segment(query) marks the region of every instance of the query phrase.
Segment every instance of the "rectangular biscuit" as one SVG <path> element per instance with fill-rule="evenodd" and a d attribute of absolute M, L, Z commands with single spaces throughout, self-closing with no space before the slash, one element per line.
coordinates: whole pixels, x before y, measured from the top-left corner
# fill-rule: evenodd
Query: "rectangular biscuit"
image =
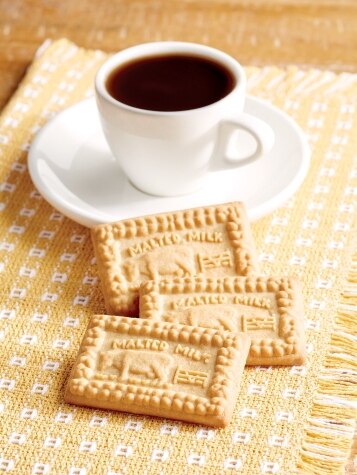
<path fill-rule="evenodd" d="M 99 225 L 92 230 L 92 237 L 107 313 L 128 316 L 138 316 L 139 306 L 139 286 L 145 280 L 180 277 L 202 273 L 208 277 L 220 277 L 234 275 L 250 275 L 258 272 L 257 260 L 249 223 L 242 203 L 230 203 L 224 205 L 199 208 L 127 220 L 111 224 Z"/>
<path fill-rule="evenodd" d="M 170 418 L 220 427 L 227 425 L 231 418 L 235 403 L 241 377 L 250 345 L 250 338 L 243 334 L 234 334 L 217 330 L 125 317 L 102 315 L 94 315 L 91 320 L 84 336 L 78 355 L 67 384 L 64 398 L 66 402 L 81 405 Z"/>
<path fill-rule="evenodd" d="M 300 285 L 297 279 L 289 277 L 274 278 L 270 277 L 242 277 L 208 278 L 197 276 L 196 277 L 178 278 L 170 280 L 166 279 L 159 282 L 151 281 L 142 284 L 140 291 L 140 317 L 184 324 L 227 330 L 234 332 L 245 332 L 251 336 L 252 342 L 247 362 L 248 365 L 301 365 L 305 359 L 304 324 L 303 301 Z"/>

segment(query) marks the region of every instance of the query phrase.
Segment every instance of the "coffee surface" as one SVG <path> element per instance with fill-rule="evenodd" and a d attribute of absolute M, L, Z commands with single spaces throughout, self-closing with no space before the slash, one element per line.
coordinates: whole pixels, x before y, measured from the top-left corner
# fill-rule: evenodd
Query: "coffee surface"
<path fill-rule="evenodd" d="M 111 72 L 106 83 L 107 90 L 112 97 L 123 103 L 136 108 L 157 111 L 180 111 L 200 108 L 218 101 L 231 92 L 235 85 L 235 79 L 230 70 L 218 62 L 198 56 L 178 54 L 153 56 L 137 59 L 119 66 Z"/>

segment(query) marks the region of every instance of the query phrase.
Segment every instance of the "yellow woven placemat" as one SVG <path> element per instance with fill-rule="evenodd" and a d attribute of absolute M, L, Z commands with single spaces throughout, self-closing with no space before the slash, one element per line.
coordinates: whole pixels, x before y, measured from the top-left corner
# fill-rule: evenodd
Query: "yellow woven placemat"
<path fill-rule="evenodd" d="M 1 212 L 0 259 L 0 316 L 1 332 L 0 413 L 1 429 L 0 470 L 18 474 L 163 474 L 226 473 L 291 475 L 295 473 L 342 474 L 354 432 L 356 384 L 356 269 L 353 259 L 354 218 L 356 214 L 357 172 L 353 164 L 357 148 L 357 75 L 275 68 L 247 68 L 250 92 L 272 102 L 288 112 L 306 131 L 313 151 L 311 169 L 300 191 L 280 209 L 252 226 L 265 274 L 294 273 L 302 278 L 306 310 L 308 361 L 304 367 L 246 369 L 232 422 L 224 431 L 166 420 L 80 408 L 63 403 L 63 388 L 90 315 L 104 310 L 88 230 L 64 217 L 43 200 L 32 184 L 26 168 L 27 150 L 36 131 L 57 111 L 91 93 L 94 73 L 106 56 L 102 53 L 80 49 L 66 40 L 51 43 L 34 61 L 22 83 L 0 118 L 0 208 Z"/>

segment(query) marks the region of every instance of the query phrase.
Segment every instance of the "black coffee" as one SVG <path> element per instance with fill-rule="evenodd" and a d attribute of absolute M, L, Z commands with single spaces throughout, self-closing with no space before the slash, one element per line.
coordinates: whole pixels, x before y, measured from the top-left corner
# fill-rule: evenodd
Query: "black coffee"
<path fill-rule="evenodd" d="M 235 79 L 231 71 L 221 64 L 212 60 L 198 56 L 179 54 L 168 54 L 141 58 L 124 64 L 112 71 L 107 80 L 106 85 L 108 91 L 112 97 L 121 102 L 137 108 L 156 111 L 178 111 L 194 109 L 209 105 L 225 97 L 235 87 Z"/>

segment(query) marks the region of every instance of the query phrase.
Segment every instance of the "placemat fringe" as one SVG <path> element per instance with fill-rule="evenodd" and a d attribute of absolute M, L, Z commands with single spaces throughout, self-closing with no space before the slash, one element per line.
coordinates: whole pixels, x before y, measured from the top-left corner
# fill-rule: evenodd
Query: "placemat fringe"
<path fill-rule="evenodd" d="M 331 335 L 329 350 L 326 357 L 324 369 L 319 378 L 319 390 L 313 404 L 311 416 L 307 422 L 305 441 L 302 447 L 299 468 L 301 474 L 332 475 L 344 474 L 344 465 L 351 449 L 356 428 L 357 406 L 357 357 L 356 353 L 357 341 L 356 325 L 357 317 L 357 253 L 353 258 L 346 285 L 342 292 L 334 329 Z"/>

